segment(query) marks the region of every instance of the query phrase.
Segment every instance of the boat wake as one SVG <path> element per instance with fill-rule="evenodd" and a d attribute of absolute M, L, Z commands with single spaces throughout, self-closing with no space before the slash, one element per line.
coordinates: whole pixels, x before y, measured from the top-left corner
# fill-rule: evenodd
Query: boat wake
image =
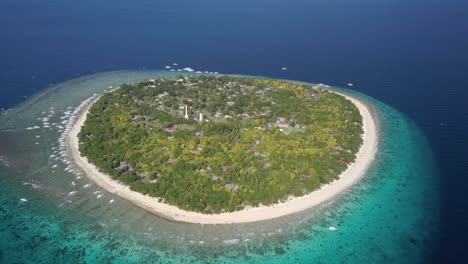
<path fill-rule="evenodd" d="M 44 188 L 43 184 L 36 180 L 32 180 L 31 182 L 23 182 L 23 185 L 28 186 L 32 187 L 31 188 L 31 189 L 38 190 L 44 189 Z"/>

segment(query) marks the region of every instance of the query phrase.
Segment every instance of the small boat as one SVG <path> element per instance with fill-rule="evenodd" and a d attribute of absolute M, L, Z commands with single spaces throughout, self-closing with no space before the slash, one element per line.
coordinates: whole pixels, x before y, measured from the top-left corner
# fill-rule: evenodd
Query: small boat
<path fill-rule="evenodd" d="M 346 84 L 350 87 L 353 87 L 355 85 L 351 83 Z"/>
<path fill-rule="evenodd" d="M 76 191 L 72 191 L 68 193 L 67 196 L 67 197 L 70 196 L 74 195 L 78 192 Z"/>
<path fill-rule="evenodd" d="M 327 230 L 331 231 L 335 231 L 339 230 L 335 227 L 331 226 L 327 228 L 329 229 Z"/>
<path fill-rule="evenodd" d="M 27 202 L 29 201 L 25 198 L 21 198 L 20 201 L 23 202 Z"/>
<path fill-rule="evenodd" d="M 287 70 L 287 68 L 285 67 L 283 67 L 282 70 Z"/>

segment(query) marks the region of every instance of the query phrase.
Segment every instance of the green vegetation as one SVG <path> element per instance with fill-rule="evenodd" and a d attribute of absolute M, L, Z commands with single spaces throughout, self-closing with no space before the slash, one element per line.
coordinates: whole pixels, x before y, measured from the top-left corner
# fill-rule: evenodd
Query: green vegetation
<path fill-rule="evenodd" d="M 132 190 L 147 194 L 182 209 L 208 213 L 228 212 L 242 209 L 248 206 L 269 205 L 285 199 L 289 196 L 302 196 L 337 178 L 355 158 L 355 154 L 362 143 L 362 117 L 354 104 L 342 96 L 316 86 L 259 78 L 225 76 L 219 77 L 199 75 L 189 77 L 165 78 L 124 85 L 112 92 L 104 94 L 91 108 L 84 126 L 79 135 L 81 154 L 85 156 L 103 172 L 129 186 Z"/>

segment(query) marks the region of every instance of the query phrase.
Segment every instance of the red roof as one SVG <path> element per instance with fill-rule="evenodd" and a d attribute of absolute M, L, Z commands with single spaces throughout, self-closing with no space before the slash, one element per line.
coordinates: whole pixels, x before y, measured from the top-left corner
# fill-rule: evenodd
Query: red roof
<path fill-rule="evenodd" d="M 172 133 L 176 131 L 177 129 L 178 128 L 174 125 L 168 127 L 167 128 L 166 126 L 165 131 Z"/>
<path fill-rule="evenodd" d="M 349 164 L 345 161 L 341 160 L 337 160 L 336 163 L 340 165 L 347 165 Z"/>

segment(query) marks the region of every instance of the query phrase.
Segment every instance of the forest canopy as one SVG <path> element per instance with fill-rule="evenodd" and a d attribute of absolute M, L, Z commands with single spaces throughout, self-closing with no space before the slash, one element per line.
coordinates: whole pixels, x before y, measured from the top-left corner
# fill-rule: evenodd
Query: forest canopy
<path fill-rule="evenodd" d="M 249 207 L 272 204 L 285 200 L 290 196 L 302 196 L 336 179 L 355 159 L 362 142 L 362 118 L 356 106 L 344 97 L 317 85 L 293 83 L 281 80 L 247 77 L 197 75 L 161 78 L 123 85 L 119 88 L 104 94 L 90 109 L 79 137 L 81 155 L 85 156 L 103 172 L 134 190 L 151 196 L 182 209 L 210 214 L 240 210 Z"/>

